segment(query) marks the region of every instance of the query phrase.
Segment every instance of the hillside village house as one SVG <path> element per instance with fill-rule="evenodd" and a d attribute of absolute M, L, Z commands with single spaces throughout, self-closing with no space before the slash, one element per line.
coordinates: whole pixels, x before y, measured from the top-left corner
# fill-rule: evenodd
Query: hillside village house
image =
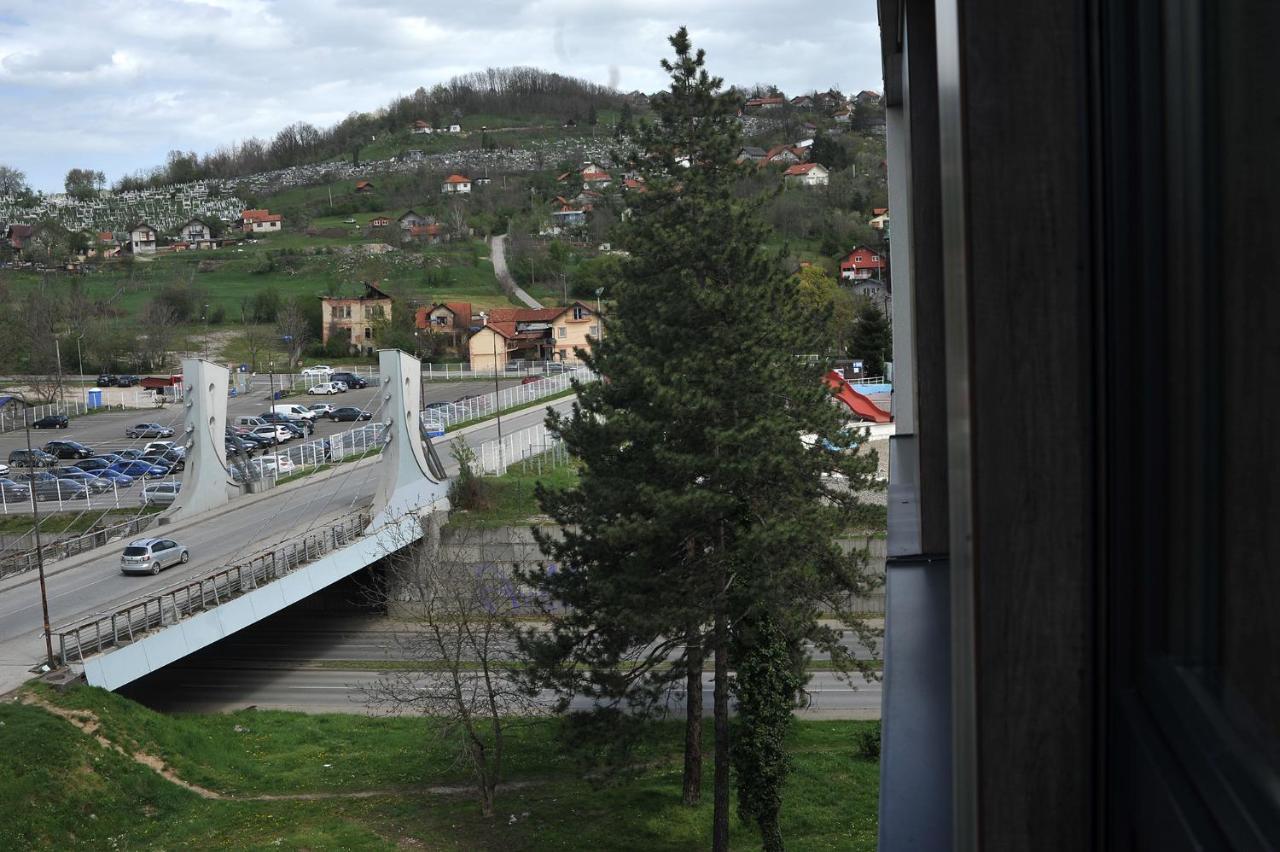
<path fill-rule="evenodd" d="M 581 175 L 584 190 L 599 190 L 608 187 L 612 181 L 611 175 L 607 172 L 594 166 L 590 166 L 582 171 Z"/>
<path fill-rule="evenodd" d="M 806 149 L 784 145 L 778 145 L 769 149 L 760 163 L 761 166 L 768 165 L 791 165 L 802 161 L 807 155 Z"/>
<path fill-rule="evenodd" d="M 441 189 L 442 193 L 447 194 L 470 193 L 472 188 L 472 183 L 470 179 L 464 176 L 456 174 L 451 174 L 442 182 Z"/>
<path fill-rule="evenodd" d="M 396 219 L 400 230 L 407 232 L 410 228 L 427 224 L 434 221 L 431 217 L 420 214 L 414 210 L 410 209 Z"/>
<path fill-rule="evenodd" d="M 191 219 L 179 228 L 179 239 L 192 246 L 200 248 L 216 247 L 216 243 L 213 239 L 213 232 L 211 226 L 199 219 Z"/>
<path fill-rule="evenodd" d="M 551 215 L 554 225 L 561 227 L 578 226 L 586 223 L 588 213 L 591 209 L 590 204 L 581 204 L 568 200 L 561 196 L 557 196 L 553 201 L 553 209 Z"/>
<path fill-rule="evenodd" d="M 385 227 L 390 224 L 390 220 L 388 217 L 379 215 L 372 218 L 369 222 L 369 227 L 376 228 Z"/>
<path fill-rule="evenodd" d="M 129 249 L 134 255 L 156 253 L 158 233 L 155 228 L 142 221 L 130 229 Z"/>
<path fill-rule="evenodd" d="M 759 162 L 765 159 L 767 153 L 765 149 L 755 146 L 746 146 L 741 148 L 735 162 L 741 163 L 746 162 Z"/>
<path fill-rule="evenodd" d="M 840 264 L 841 276 L 842 280 L 861 280 L 873 278 L 881 278 L 881 274 L 886 266 L 884 259 L 878 253 L 860 245 L 853 250 Z"/>
<path fill-rule="evenodd" d="M 535 309 L 526 308 L 496 309 L 483 316 L 484 325 L 467 341 L 472 370 L 503 370 L 511 359 L 576 361 L 575 349 L 588 347 L 588 336 L 600 337 L 602 327 L 595 310 L 580 301 L 567 306 Z"/>
<path fill-rule="evenodd" d="M 29 224 L 10 224 L 5 231 L 5 238 L 12 250 L 16 252 L 20 252 L 24 250 L 34 235 L 34 226 Z"/>
<path fill-rule="evenodd" d="M 374 191 L 375 187 L 370 181 L 365 180 L 361 180 L 356 182 L 354 189 L 355 193 L 365 193 Z"/>
<path fill-rule="evenodd" d="M 890 220 L 888 208 L 873 208 L 871 212 L 873 213 L 873 217 L 868 223 L 870 227 L 876 230 L 884 230 Z"/>
<path fill-rule="evenodd" d="M 404 234 L 403 239 L 407 241 L 423 242 L 429 244 L 437 244 L 444 241 L 445 233 L 441 225 L 437 223 L 411 226 Z"/>
<path fill-rule="evenodd" d="M 421 120 L 416 120 L 410 129 L 410 132 L 416 134 L 429 134 L 433 133 L 433 128 L 428 122 Z"/>
<path fill-rule="evenodd" d="M 783 174 L 785 181 L 790 185 L 809 187 L 822 186 L 827 186 L 829 182 L 829 171 L 819 163 L 800 163 L 788 167 Z"/>
<path fill-rule="evenodd" d="M 377 345 L 374 334 L 376 324 L 391 317 L 392 298 L 371 284 L 365 283 L 363 293 L 358 297 L 335 296 L 322 296 L 322 344 L 327 344 L 331 336 L 343 330 L 349 331 L 352 350 L 371 355 L 376 351 Z"/>
<path fill-rule="evenodd" d="M 241 214 L 242 228 L 247 233 L 269 233 L 280 232 L 282 225 L 282 214 L 271 214 L 267 209 L 246 209 Z"/>
<path fill-rule="evenodd" d="M 428 331 L 435 334 L 443 334 L 450 337 L 452 345 L 457 346 L 464 340 L 472 325 L 472 305 L 467 302 L 450 302 L 421 307 L 415 312 L 415 327 L 420 330 Z"/>
<path fill-rule="evenodd" d="M 793 97 L 790 102 L 793 107 L 802 108 L 811 108 L 813 105 L 813 98 L 809 95 L 798 95 Z"/>
<path fill-rule="evenodd" d="M 769 97 L 758 97 L 749 99 L 745 102 L 744 109 L 748 111 L 774 109 L 781 107 L 786 102 L 784 98 L 780 96 L 771 96 Z"/>

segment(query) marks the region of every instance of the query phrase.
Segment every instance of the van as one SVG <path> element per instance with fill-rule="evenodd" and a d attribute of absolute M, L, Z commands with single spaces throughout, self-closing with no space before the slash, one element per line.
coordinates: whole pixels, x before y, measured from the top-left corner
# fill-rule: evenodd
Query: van
<path fill-rule="evenodd" d="M 235 419 L 235 425 L 252 429 L 259 426 L 268 425 L 262 418 L 255 416 L 241 416 Z"/>
<path fill-rule="evenodd" d="M 271 411 L 284 416 L 290 419 L 314 421 L 318 415 L 303 405 L 283 403 L 272 405 Z"/>

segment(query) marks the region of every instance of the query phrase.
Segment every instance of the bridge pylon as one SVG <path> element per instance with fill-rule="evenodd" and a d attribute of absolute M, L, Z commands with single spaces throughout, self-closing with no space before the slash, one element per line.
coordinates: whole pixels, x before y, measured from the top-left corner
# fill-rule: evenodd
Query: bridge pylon
<path fill-rule="evenodd" d="M 422 428 L 421 361 L 399 350 L 379 350 L 380 395 L 382 399 L 383 450 L 381 456 L 382 477 L 374 498 L 372 529 L 411 514 L 424 516 L 434 511 L 449 511 L 448 478 Z"/>
<path fill-rule="evenodd" d="M 182 486 L 166 517 L 188 517 L 225 505 L 229 499 L 229 476 L 225 448 L 225 431 L 230 374 L 226 367 L 200 358 L 186 358 L 181 361 L 185 413 L 181 429 L 175 436 L 175 442 L 184 447 L 186 454 Z"/>

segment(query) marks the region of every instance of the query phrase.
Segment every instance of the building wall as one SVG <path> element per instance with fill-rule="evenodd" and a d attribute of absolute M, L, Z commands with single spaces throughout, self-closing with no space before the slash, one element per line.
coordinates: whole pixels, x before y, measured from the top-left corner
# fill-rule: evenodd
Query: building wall
<path fill-rule="evenodd" d="M 470 337 L 468 344 L 469 359 L 472 370 L 492 371 L 495 367 L 499 370 L 505 369 L 508 360 L 507 343 L 505 339 L 488 328 L 483 328 Z"/>
<path fill-rule="evenodd" d="M 382 319 L 390 316 L 391 300 L 349 299 L 323 298 L 322 303 L 322 343 L 327 344 L 333 330 L 340 329 L 350 330 L 352 345 L 367 350 L 377 348 L 376 340 L 373 336 L 375 324 Z M 349 309 L 350 316 L 346 315 Z"/>
<path fill-rule="evenodd" d="M 582 320 L 573 319 L 573 311 L 572 308 L 552 323 L 552 332 L 555 349 L 555 357 L 559 360 L 576 360 L 575 348 L 587 348 L 587 335 L 599 336 L 600 331 L 600 321 L 594 310 L 586 309 Z"/>

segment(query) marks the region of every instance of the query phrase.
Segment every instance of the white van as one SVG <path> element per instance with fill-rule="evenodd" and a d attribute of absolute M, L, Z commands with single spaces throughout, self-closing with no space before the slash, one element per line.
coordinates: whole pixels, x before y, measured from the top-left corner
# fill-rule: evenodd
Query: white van
<path fill-rule="evenodd" d="M 267 422 L 261 418 L 256 416 L 239 416 L 235 421 L 235 425 L 252 429 L 259 426 L 267 425 Z"/>
<path fill-rule="evenodd" d="M 299 420 L 315 421 L 317 417 L 316 412 L 312 411 L 305 406 L 296 404 L 275 404 L 271 407 L 271 411 L 284 416 L 290 419 Z"/>

